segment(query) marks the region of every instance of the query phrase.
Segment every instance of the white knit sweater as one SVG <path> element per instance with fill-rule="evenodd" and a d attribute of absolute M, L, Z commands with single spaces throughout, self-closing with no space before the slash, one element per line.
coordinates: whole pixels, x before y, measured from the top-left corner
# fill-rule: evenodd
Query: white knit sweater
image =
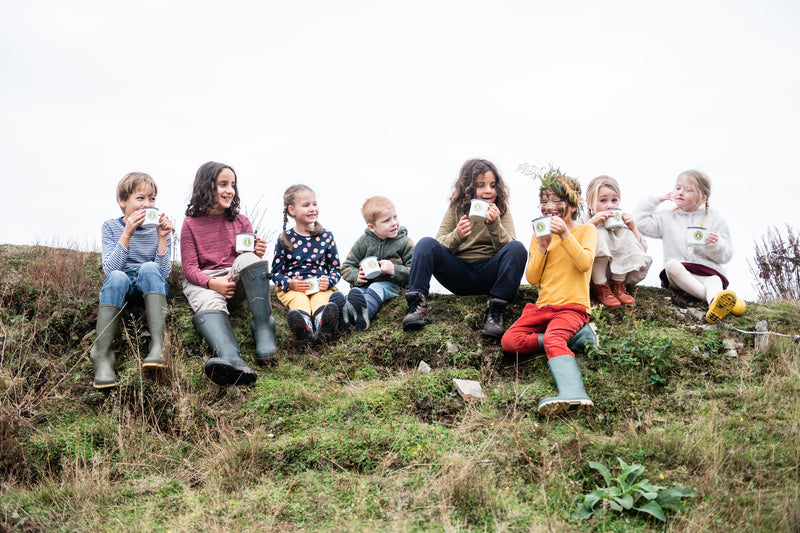
<path fill-rule="evenodd" d="M 733 255 L 733 248 L 728 225 L 714 209 L 710 209 L 706 217 L 704 205 L 694 212 L 687 212 L 681 209 L 667 210 L 658 210 L 660 203 L 656 197 L 649 197 L 639 205 L 634 214 L 634 220 L 640 232 L 645 236 L 662 239 L 664 262 L 674 259 L 683 262 L 697 263 L 711 268 L 726 276 L 726 271 L 721 265 L 729 262 Z M 698 246 L 688 246 L 686 236 L 688 226 L 703 226 L 719 234 L 719 240 L 712 245 Z"/>

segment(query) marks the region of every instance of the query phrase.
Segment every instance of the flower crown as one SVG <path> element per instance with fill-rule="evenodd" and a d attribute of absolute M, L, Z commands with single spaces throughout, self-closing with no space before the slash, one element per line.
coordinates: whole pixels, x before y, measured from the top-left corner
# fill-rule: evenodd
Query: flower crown
<path fill-rule="evenodd" d="M 517 171 L 525 175 L 541 181 L 541 187 L 551 189 L 555 194 L 561 198 L 566 198 L 571 206 L 577 207 L 579 211 L 582 209 L 581 188 L 577 179 L 570 177 L 565 174 L 558 168 L 553 168 L 552 165 L 546 170 L 525 163 L 518 166 Z"/>

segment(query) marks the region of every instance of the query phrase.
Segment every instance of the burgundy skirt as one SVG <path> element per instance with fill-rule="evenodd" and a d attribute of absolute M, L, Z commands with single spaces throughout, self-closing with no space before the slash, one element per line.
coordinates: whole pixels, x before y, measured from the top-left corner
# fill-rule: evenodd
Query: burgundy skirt
<path fill-rule="evenodd" d="M 722 281 L 723 289 L 726 289 L 729 284 L 728 279 L 723 275 L 717 271 L 707 266 L 699 264 L 686 262 L 680 263 L 692 274 L 703 276 L 710 276 L 714 275 L 720 277 Z M 670 286 L 665 270 L 662 270 L 659 275 L 663 288 L 669 288 Z"/>

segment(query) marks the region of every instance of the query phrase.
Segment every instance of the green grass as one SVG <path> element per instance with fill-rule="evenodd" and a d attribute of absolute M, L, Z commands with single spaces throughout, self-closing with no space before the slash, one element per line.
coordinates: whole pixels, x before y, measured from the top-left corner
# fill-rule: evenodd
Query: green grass
<path fill-rule="evenodd" d="M 597 410 L 590 416 L 548 420 L 537 416 L 536 403 L 556 390 L 544 357 L 516 359 L 481 337 L 477 328 L 486 297 L 431 296 L 432 325 L 416 333 L 401 332 L 404 304 L 397 299 L 383 308 L 371 328 L 312 349 L 300 348 L 286 333 L 285 310 L 275 307 L 282 361 L 274 368 L 257 368 L 259 379 L 251 388 L 219 388 L 204 377 L 202 358 L 208 350 L 191 325 L 192 314 L 181 294 L 179 265 L 170 282 L 168 330 L 170 369 L 155 375 L 142 374 L 139 362 L 148 345 L 141 308 L 126 311 L 123 330 L 115 343 L 120 388 L 109 393 L 94 391 L 88 353 L 102 279 L 98 255 L 54 248 L 0 246 L 0 531 L 641 531 L 793 531 L 800 525 L 800 348 L 790 337 L 776 337 L 767 352 L 754 352 L 753 338 L 727 326 L 751 331 L 758 320 L 767 319 L 771 331 L 791 335 L 800 330 L 800 303 L 792 301 L 750 306 L 745 317 L 726 319 L 724 327 L 707 327 L 677 309 L 703 306 L 677 294 L 650 287 L 637 287 L 635 308 L 593 309 L 602 347 L 577 358 Z M 589 461 L 615 466 L 618 458 L 643 466 L 651 483 L 697 490 L 682 511 L 669 514 L 665 525 L 643 514 L 596 511 L 587 521 L 569 520 L 581 497 L 606 483 Z M 466 403 L 454 393 L 453 378 L 480 380 L 486 400 Z M 246 311 L 232 318 L 246 360 L 253 358 Z M 526 302 L 535 300 L 537 290 L 526 285 L 504 313 L 507 324 L 517 318 Z M 728 356 L 722 342 L 729 337 L 742 343 L 736 359 Z M 422 358 L 434 369 L 422 376 L 414 370 Z"/>

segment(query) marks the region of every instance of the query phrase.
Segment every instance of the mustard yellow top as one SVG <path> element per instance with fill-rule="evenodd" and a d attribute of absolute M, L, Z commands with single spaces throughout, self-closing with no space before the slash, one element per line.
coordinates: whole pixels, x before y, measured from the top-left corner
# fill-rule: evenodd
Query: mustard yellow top
<path fill-rule="evenodd" d="M 537 238 L 533 237 L 531 243 L 528 264 L 526 268 L 526 278 L 531 285 L 539 285 L 539 295 L 536 303 L 538 306 L 576 304 L 590 309 L 589 284 L 597 243 L 596 228 L 592 223 L 573 227 L 567 239 L 562 241 L 559 235 L 553 235 L 545 256 L 539 252 Z"/>

